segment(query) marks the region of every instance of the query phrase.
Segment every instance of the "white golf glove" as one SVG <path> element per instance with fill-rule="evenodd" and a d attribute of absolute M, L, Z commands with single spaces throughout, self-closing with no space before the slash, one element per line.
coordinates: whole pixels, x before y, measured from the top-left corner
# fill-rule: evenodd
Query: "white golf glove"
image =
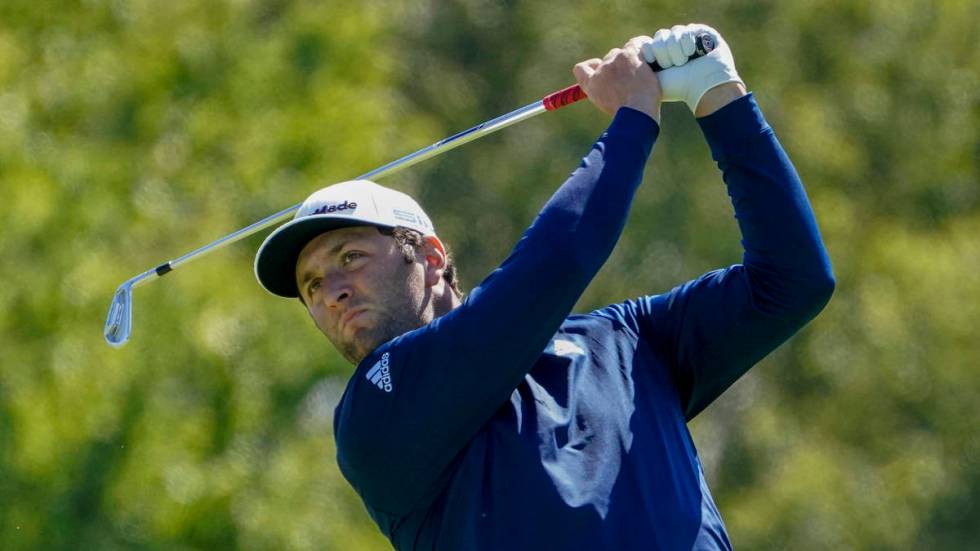
<path fill-rule="evenodd" d="M 661 29 L 656 32 L 652 41 L 642 44 L 642 52 L 646 62 L 651 63 L 655 61 L 664 69 L 657 74 L 662 90 L 662 101 L 684 101 L 694 113 L 700 100 L 709 89 L 725 83 L 734 82 L 744 83 L 737 73 L 732 54 L 727 44 L 716 30 L 704 24 L 675 25 L 670 29 Z M 714 49 L 705 56 L 688 61 L 688 57 L 695 52 L 695 38 L 703 32 L 711 35 L 715 44 Z"/>

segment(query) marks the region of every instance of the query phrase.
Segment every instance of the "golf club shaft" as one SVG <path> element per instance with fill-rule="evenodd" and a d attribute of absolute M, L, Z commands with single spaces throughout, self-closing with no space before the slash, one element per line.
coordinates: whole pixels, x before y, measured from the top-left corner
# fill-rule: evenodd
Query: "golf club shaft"
<path fill-rule="evenodd" d="M 104 332 L 105 339 L 112 346 L 123 346 L 130 336 L 132 321 L 132 289 L 160 277 L 193 260 L 258 232 L 287 219 L 301 207 L 300 203 L 271 215 L 208 244 L 128 279 L 117 289 L 106 320 Z M 577 84 L 549 94 L 540 100 L 451 136 L 357 177 L 357 179 L 379 179 L 489 134 L 545 112 L 555 110 L 585 98 L 586 94 Z M 704 56 L 714 48 L 714 41 L 707 33 L 696 37 L 696 49 L 689 59 Z M 660 71 L 661 67 L 652 61 L 649 65 L 653 71 Z"/>
<path fill-rule="evenodd" d="M 537 115 L 548 110 L 553 110 L 585 97 L 582 93 L 581 96 L 550 109 L 545 104 L 545 100 L 540 100 L 456 134 L 361 175 L 355 179 L 378 179 L 387 176 L 489 134 Z M 213 242 L 160 265 L 142 276 L 156 275 L 162 276 L 190 261 L 247 237 L 285 220 L 295 213 L 303 203 L 299 203 L 260 220 L 223 237 Z"/>
<path fill-rule="evenodd" d="M 585 98 L 586 94 L 577 84 L 549 94 L 540 100 L 456 134 L 357 177 L 357 179 L 377 179 L 389 175 L 506 127 L 535 116 L 545 111 L 552 111 Z M 133 287 L 166 274 L 184 264 L 285 220 L 299 209 L 303 203 L 300 203 L 271 215 L 208 244 L 158 266 L 129 280 Z M 690 59 L 700 57 L 710 52 L 715 47 L 711 35 L 703 34 L 696 37 L 696 48 Z M 656 72 L 663 69 L 654 61 L 647 64 Z"/>
<path fill-rule="evenodd" d="M 132 290 L 158 278 L 193 260 L 258 232 L 287 219 L 301 207 L 300 203 L 264 218 L 206 245 L 128 279 L 117 289 L 106 320 L 104 334 L 106 341 L 114 347 L 120 347 L 128 340 L 132 326 Z M 544 112 L 556 109 L 582 99 L 586 96 L 575 86 L 551 94 L 540 100 L 456 134 L 361 175 L 356 179 L 378 179 L 408 167 L 491 133 Z"/>

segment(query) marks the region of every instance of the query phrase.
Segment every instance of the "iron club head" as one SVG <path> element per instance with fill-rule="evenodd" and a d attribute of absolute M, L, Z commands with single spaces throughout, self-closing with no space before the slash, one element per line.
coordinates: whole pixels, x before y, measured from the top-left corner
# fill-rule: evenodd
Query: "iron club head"
<path fill-rule="evenodd" d="M 132 326 L 132 281 L 128 281 L 119 286 L 115 294 L 109 310 L 104 329 L 104 336 L 107 343 L 112 346 L 118 348 L 124 345 L 130 337 Z"/>

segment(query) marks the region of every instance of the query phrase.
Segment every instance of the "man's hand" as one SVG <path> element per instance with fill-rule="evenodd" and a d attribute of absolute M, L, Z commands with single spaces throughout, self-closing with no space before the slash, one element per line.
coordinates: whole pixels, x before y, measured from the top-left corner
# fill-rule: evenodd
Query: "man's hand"
<path fill-rule="evenodd" d="M 663 90 L 663 101 L 684 101 L 698 117 L 707 115 L 745 93 L 744 83 L 737 73 L 733 57 L 728 45 L 716 30 L 704 24 L 675 25 L 670 29 L 661 29 L 656 32 L 653 39 L 642 44 L 643 58 L 648 62 L 656 61 L 663 69 L 658 75 Z M 687 59 L 695 50 L 695 38 L 702 33 L 710 34 L 715 44 L 714 49 L 705 56 L 692 60 Z M 726 84 L 726 86 L 706 98 L 708 91 Z"/>
<path fill-rule="evenodd" d="M 578 63 L 572 70 L 578 82 L 589 98 L 600 110 L 613 116 L 620 107 L 628 107 L 641 111 L 660 123 L 661 88 L 656 75 L 639 56 L 643 43 L 651 41 L 651 37 L 639 36 L 631 39 L 623 47 L 611 50 L 602 60 L 595 58 Z"/>

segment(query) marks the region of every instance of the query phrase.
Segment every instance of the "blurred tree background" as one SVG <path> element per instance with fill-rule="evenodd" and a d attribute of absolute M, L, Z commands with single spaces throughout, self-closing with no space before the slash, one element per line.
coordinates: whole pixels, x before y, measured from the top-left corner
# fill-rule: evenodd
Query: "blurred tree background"
<path fill-rule="evenodd" d="M 255 282 L 250 268 L 260 235 L 135 292 L 134 339 L 120 351 L 105 346 L 100 331 L 115 286 L 129 277 L 298 201 L 320 186 L 347 179 L 572 82 L 571 65 L 674 22 L 705 21 L 723 32 L 749 85 L 803 176 L 839 280 L 828 309 L 691 424 L 709 480 L 737 549 L 969 549 L 980 536 L 980 54 L 980 5 L 972 1 L 581 1 L 557 4 L 525 0 L 331 1 L 297 0 L 3 0 L 0 11 L 0 550 L 123 549 L 369 550 L 389 548 L 335 467 L 332 412 L 351 370 L 316 331 L 299 304 L 270 297 Z M 472 286 L 501 261 L 539 208 L 607 124 L 607 117 L 583 104 L 511 128 L 384 181 L 417 196 L 457 255 L 465 285 Z M 579 305 L 581 311 L 642 294 L 662 292 L 709 269 L 738 262 L 742 251 L 727 195 L 694 120 L 682 105 L 664 107 L 663 130 L 622 242 Z"/>

